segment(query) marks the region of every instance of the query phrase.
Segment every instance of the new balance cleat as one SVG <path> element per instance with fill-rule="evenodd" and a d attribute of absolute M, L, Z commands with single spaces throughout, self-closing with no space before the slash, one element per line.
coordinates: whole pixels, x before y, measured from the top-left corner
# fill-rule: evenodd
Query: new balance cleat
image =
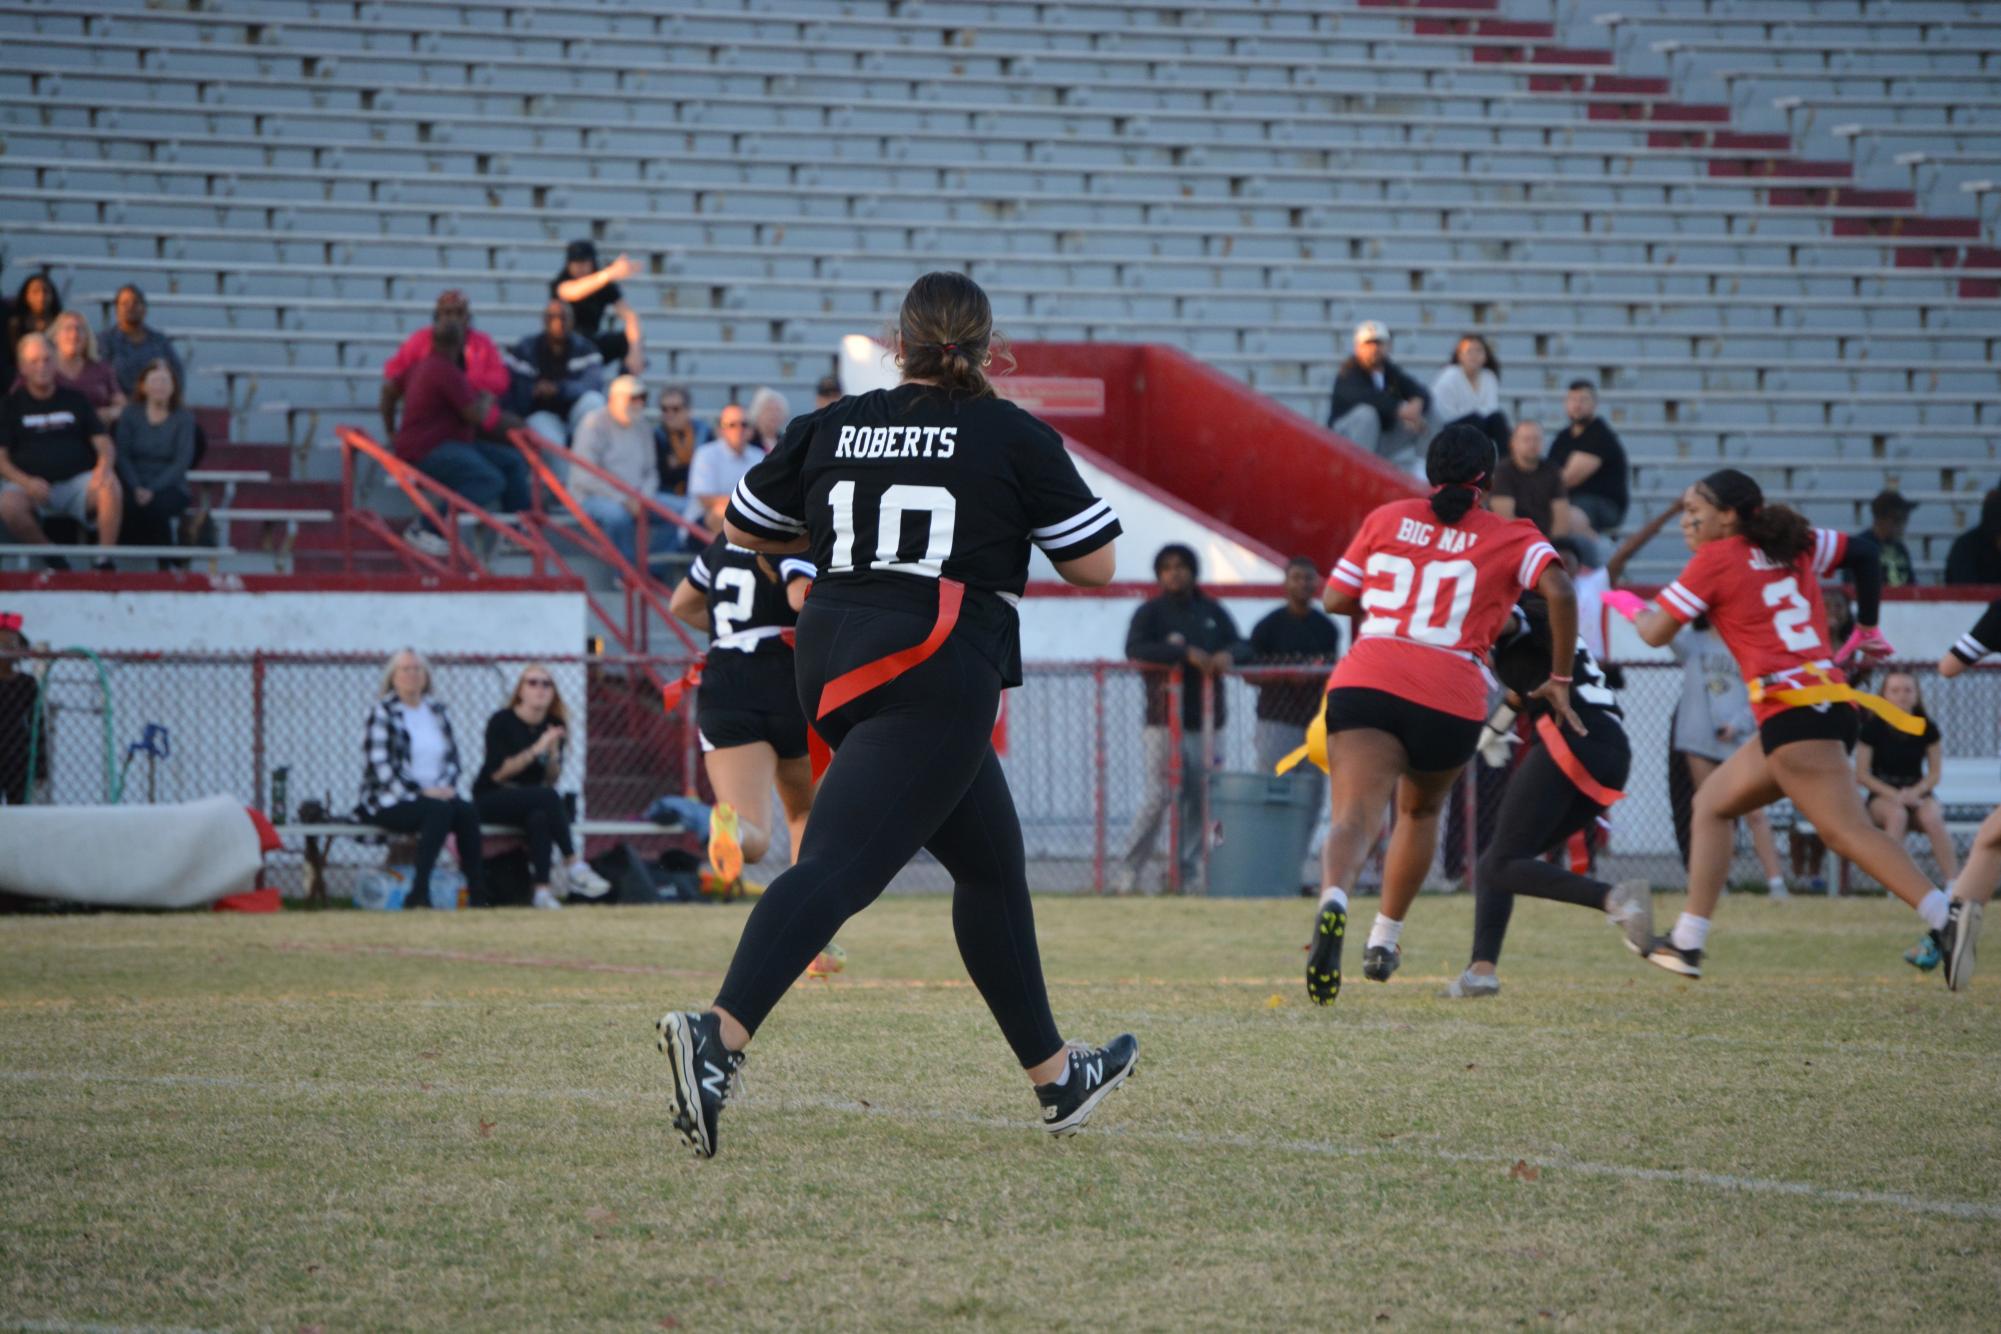
<path fill-rule="evenodd" d="M 1372 945 L 1365 948 L 1362 970 L 1364 978 L 1376 982 L 1387 982 L 1400 965 L 1401 953 L 1399 945 L 1383 946 Z"/>
<path fill-rule="evenodd" d="M 736 881 L 741 875 L 743 868 L 743 854 L 739 838 L 740 822 L 734 807 L 728 803 L 718 803 L 711 816 L 708 854 L 711 866 L 718 880 L 725 884 Z"/>
<path fill-rule="evenodd" d="M 1926 936 L 1915 946 L 1902 955 L 1905 962 L 1923 972 L 1931 972 L 1939 966 L 1942 958 L 1937 942 L 1932 933 L 1927 932 Z"/>
<path fill-rule="evenodd" d="M 1671 937 L 1662 936 L 1655 939 L 1646 955 L 1647 961 L 1666 970 L 1691 979 L 1699 979 L 1702 975 L 1703 949 L 1684 949 L 1673 944 Z"/>
<path fill-rule="evenodd" d="M 1500 988 L 1498 977 L 1492 974 L 1477 974 L 1468 969 L 1450 983 L 1441 994 L 1443 998 L 1466 999 L 1488 998 L 1497 995 Z"/>
<path fill-rule="evenodd" d="M 1974 974 L 1975 954 L 1982 913 L 1982 904 L 1956 899 L 1951 902 L 1946 928 L 1933 934 L 1942 958 L 1946 984 L 1951 991 L 1961 990 Z"/>
<path fill-rule="evenodd" d="M 1608 920 L 1622 931 L 1627 947 L 1637 955 L 1646 955 L 1653 945 L 1653 897 L 1650 883 L 1644 880 L 1627 880 L 1614 885 L 1606 897 L 1605 912 Z"/>
<path fill-rule="evenodd" d="M 734 1091 L 741 1091 L 739 1072 L 745 1058 L 743 1053 L 727 1051 L 722 1041 L 719 1016 L 714 1013 L 669 1012 L 657 1022 L 657 1046 L 669 1057 L 673 1087 L 671 1096 L 674 1128 L 699 1156 L 710 1159 L 717 1152 L 719 1112 Z"/>
<path fill-rule="evenodd" d="M 1310 999 L 1323 1006 L 1333 1004 L 1341 989 L 1341 958 L 1348 916 L 1345 906 L 1329 903 L 1322 905 L 1317 914 L 1315 929 L 1306 971 L 1306 985 Z"/>
<path fill-rule="evenodd" d="M 1123 1033 L 1101 1048 L 1092 1048 L 1078 1041 L 1067 1045 L 1068 1077 L 1064 1084 L 1038 1084 L 1035 1089 L 1042 1111 L 1044 1129 L 1052 1135 L 1067 1136 L 1082 1130 L 1104 1096 L 1121 1085 L 1136 1069 L 1139 1048 L 1135 1036 Z"/>

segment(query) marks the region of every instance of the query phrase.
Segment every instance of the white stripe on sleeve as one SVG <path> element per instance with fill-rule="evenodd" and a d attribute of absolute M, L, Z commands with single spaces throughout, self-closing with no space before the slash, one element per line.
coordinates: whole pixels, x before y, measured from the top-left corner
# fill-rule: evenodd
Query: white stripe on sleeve
<path fill-rule="evenodd" d="M 1558 558 L 1553 546 L 1546 542 L 1539 541 L 1530 545 L 1525 553 L 1518 571 L 1518 584 L 1525 588 L 1530 587 L 1537 563 L 1545 556 L 1553 560 Z"/>
<path fill-rule="evenodd" d="M 1709 610 L 1705 602 L 1690 592 L 1677 581 L 1662 589 L 1659 600 L 1667 609 L 1685 619 L 1691 620 Z"/>
<path fill-rule="evenodd" d="M 1362 587 L 1365 581 L 1364 571 L 1346 558 L 1340 558 L 1329 578 L 1331 582 L 1337 580 L 1351 588 L 1358 589 Z"/>
<path fill-rule="evenodd" d="M 1057 523 L 1030 530 L 1030 537 L 1040 547 L 1045 549 L 1066 547 L 1099 530 L 1117 518 L 1107 501 L 1099 499 L 1075 515 Z"/>
<path fill-rule="evenodd" d="M 1837 554 L 1841 544 L 1841 535 L 1833 530 L 1822 528 L 1815 528 L 1814 570 L 1818 574 L 1827 574 L 1835 567 Z"/>
<path fill-rule="evenodd" d="M 804 532 L 805 522 L 781 514 L 758 499 L 748 488 L 746 479 L 738 482 L 731 499 L 746 516 L 767 527 L 793 532 Z"/>
<path fill-rule="evenodd" d="M 811 580 L 817 579 L 817 571 L 812 562 L 796 557 L 788 557 L 781 560 L 779 567 L 782 578 L 788 581 L 796 577 Z"/>

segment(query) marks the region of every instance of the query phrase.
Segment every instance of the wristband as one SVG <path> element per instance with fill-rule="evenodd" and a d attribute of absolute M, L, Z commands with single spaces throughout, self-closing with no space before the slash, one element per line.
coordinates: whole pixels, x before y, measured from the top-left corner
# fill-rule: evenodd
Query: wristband
<path fill-rule="evenodd" d="M 1552 682 L 1569 685 L 1574 682 L 1574 677 L 1570 675 L 1558 675 L 1551 673 L 1547 679 Z"/>

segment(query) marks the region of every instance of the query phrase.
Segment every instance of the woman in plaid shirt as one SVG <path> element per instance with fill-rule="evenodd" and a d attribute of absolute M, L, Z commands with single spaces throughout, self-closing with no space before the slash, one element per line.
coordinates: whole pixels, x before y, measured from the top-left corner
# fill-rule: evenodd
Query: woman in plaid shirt
<path fill-rule="evenodd" d="M 457 858 L 473 905 L 484 904 L 479 813 L 472 802 L 459 798 L 460 760 L 444 703 L 432 696 L 429 664 L 414 649 L 406 648 L 393 655 L 386 666 L 380 694 L 366 721 L 359 818 L 391 832 L 418 835 L 413 881 L 405 906 L 429 906 L 429 878 L 447 834 L 457 835 Z"/>

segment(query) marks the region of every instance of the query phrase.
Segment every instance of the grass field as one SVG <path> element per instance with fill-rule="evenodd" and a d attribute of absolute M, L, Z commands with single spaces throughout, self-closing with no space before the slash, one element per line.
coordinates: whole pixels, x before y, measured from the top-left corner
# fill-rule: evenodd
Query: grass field
<path fill-rule="evenodd" d="M 1880 902 L 1726 903 L 1706 980 L 1692 985 L 1641 965 L 1593 915 L 1534 902 L 1519 907 L 1498 1001 L 1449 1002 L 1436 993 L 1464 961 L 1471 904 L 1426 897 L 1411 915 L 1404 970 L 1387 988 L 1354 981 L 1331 1011 L 1306 1005 L 1298 976 L 1309 911 L 1302 903 L 1047 899 L 1038 904 L 1057 1015 L 1073 1035 L 1140 1034 L 1142 1069 L 1080 1138 L 1052 1142 L 1037 1129 L 1035 1102 L 959 968 L 943 898 L 885 900 L 843 932 L 849 971 L 796 989 L 751 1050 L 748 1097 L 726 1110 L 719 1159 L 698 1163 L 668 1131 L 650 1024 L 665 1007 L 708 998 L 742 923 L 740 906 L 436 915 L 108 916 L 0 920 L 0 1327 L 673 1328 L 1890 1327 L 1994 1330 L 2001 1313 L 2001 967 L 1955 997 L 1897 960 L 1916 934 L 1910 914 Z"/>

